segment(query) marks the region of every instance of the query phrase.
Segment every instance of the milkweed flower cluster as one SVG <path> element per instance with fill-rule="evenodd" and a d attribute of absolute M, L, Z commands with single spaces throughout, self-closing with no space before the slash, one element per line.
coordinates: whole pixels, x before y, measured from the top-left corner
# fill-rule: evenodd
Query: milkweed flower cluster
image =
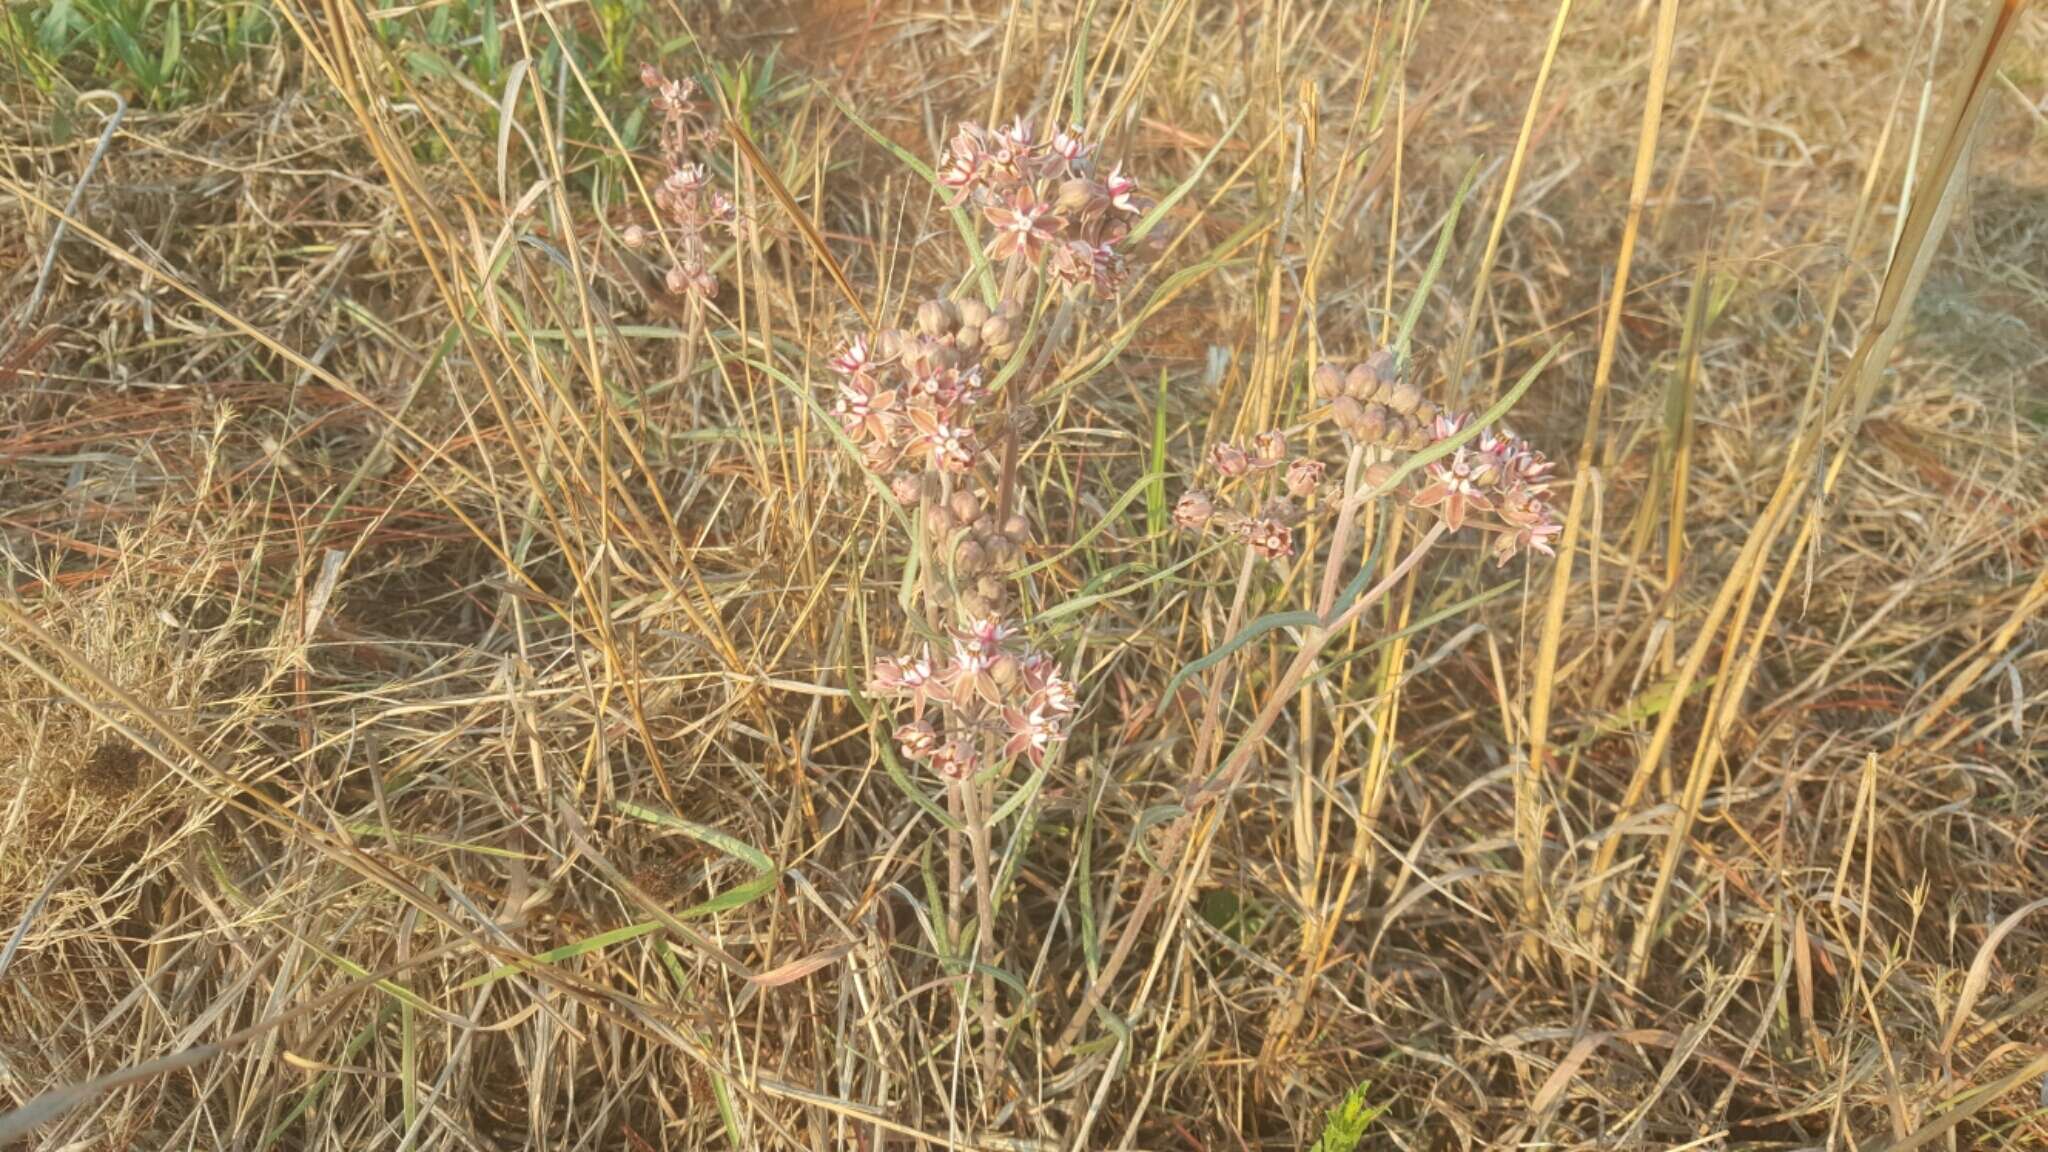
<path fill-rule="evenodd" d="M 894 701 L 896 741 L 905 758 L 928 765 L 947 779 L 963 780 L 974 774 L 993 750 L 1004 759 L 1023 758 L 1036 765 L 1064 738 L 1077 703 L 1073 689 L 1049 656 L 1022 645 L 1016 630 L 996 615 L 977 617 L 951 635 L 951 652 L 937 657 L 928 646 L 911 656 L 884 658 L 874 663 L 868 691 Z"/>
<path fill-rule="evenodd" d="M 1257 433 L 1246 446 L 1229 440 L 1215 445 L 1208 463 L 1217 480 L 1217 489 L 1193 488 L 1182 494 L 1173 511 L 1174 522 L 1183 529 L 1223 532 L 1238 537 L 1261 556 L 1278 562 L 1295 555 L 1294 529 L 1307 519 L 1306 501 L 1325 486 L 1325 464 L 1308 456 L 1292 454 L 1285 433 L 1275 430 Z"/>
<path fill-rule="evenodd" d="M 1549 497 L 1554 463 L 1524 440 L 1506 429 L 1481 429 L 1475 447 L 1461 445 L 1450 456 L 1427 464 L 1423 484 L 1408 497 L 1411 506 L 1434 509 L 1450 531 L 1457 532 L 1477 514 L 1490 514 L 1491 520 L 1479 522 L 1493 536 L 1489 547 L 1502 567 L 1520 550 L 1553 554 L 1552 540 L 1563 531 Z M 1438 417 L 1435 432 L 1439 441 L 1458 433 L 1466 418 Z"/>
<path fill-rule="evenodd" d="M 1399 495 L 1408 506 L 1433 511 L 1451 533 L 1472 525 L 1491 536 L 1487 547 L 1502 566 L 1522 550 L 1549 554 L 1561 528 L 1550 498 L 1554 464 L 1528 442 L 1505 429 L 1486 428 L 1423 466 Z M 1325 466 L 1314 458 L 1290 456 L 1281 434 L 1270 431 L 1254 438 L 1248 447 L 1226 442 L 1213 449 L 1208 465 L 1218 478 L 1218 489 L 1194 488 L 1182 495 L 1173 513 L 1176 524 L 1187 530 L 1225 531 L 1240 537 L 1259 554 L 1276 561 L 1294 555 L 1293 528 L 1307 517 L 1301 502 L 1325 485 Z M 1392 349 L 1382 349 L 1356 365 L 1322 364 L 1311 375 L 1311 386 L 1346 442 L 1367 452 L 1361 477 L 1367 490 L 1384 486 L 1398 474 L 1396 456 L 1418 453 L 1460 436 L 1471 422 L 1471 414 L 1451 412 L 1424 397 L 1419 387 L 1406 378 Z M 1282 477 L 1277 492 L 1270 483 L 1262 500 L 1256 478 L 1269 472 Z M 1217 496 L 1235 486 L 1234 500 Z"/>
<path fill-rule="evenodd" d="M 637 249 L 662 240 L 675 258 L 662 279 L 670 294 L 705 302 L 715 297 L 720 283 L 711 269 L 715 257 L 711 239 L 716 230 L 736 231 L 740 220 L 733 200 L 721 189 L 714 187 L 705 166 L 692 158 L 692 148 L 715 138 L 696 100 L 696 84 L 688 78 L 670 79 L 652 65 L 645 65 L 641 74 L 642 83 L 650 90 L 658 124 L 659 150 L 666 173 L 652 195 L 657 216 L 653 229 L 630 225 L 622 235 L 628 247 Z"/>
<path fill-rule="evenodd" d="M 1019 116 L 1008 126 L 989 130 L 969 121 L 958 126 L 940 161 L 939 180 L 962 200 L 976 205 L 995 232 L 986 249 L 991 261 L 1015 261 L 1033 270 L 1043 261 L 1058 282 L 1107 294 L 1116 291 L 1127 277 L 1133 228 L 1152 204 L 1139 193 L 1136 182 L 1115 165 L 1105 174 L 1100 171 L 1097 145 L 1088 141 L 1077 127 L 1040 136 L 1029 118 Z"/>
<path fill-rule="evenodd" d="M 1014 306 L 995 312 L 974 298 L 957 303 L 935 298 L 920 306 L 914 327 L 854 337 L 830 362 L 838 380 L 834 415 L 859 447 L 869 468 L 878 474 L 913 465 L 956 474 L 970 473 L 984 452 L 976 426 L 977 409 L 987 397 L 984 376 L 1017 349 L 1018 313 Z"/>

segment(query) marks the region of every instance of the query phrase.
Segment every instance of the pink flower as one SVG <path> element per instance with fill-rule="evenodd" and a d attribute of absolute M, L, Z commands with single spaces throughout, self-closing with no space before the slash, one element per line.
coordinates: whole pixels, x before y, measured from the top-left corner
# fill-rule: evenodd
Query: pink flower
<path fill-rule="evenodd" d="M 1095 149 L 1086 140 L 1079 125 L 1074 125 L 1067 129 L 1056 131 L 1051 142 L 1052 151 L 1071 165 L 1085 161 Z"/>
<path fill-rule="evenodd" d="M 1294 555 L 1294 545 L 1290 528 L 1276 520 L 1268 518 L 1249 521 L 1243 530 L 1251 547 L 1263 557 L 1274 560 L 1283 559 Z"/>
<path fill-rule="evenodd" d="M 1512 528 L 1497 535 L 1492 546 L 1498 565 L 1504 567 L 1518 551 L 1532 551 L 1548 555 L 1555 555 L 1551 541 L 1562 532 L 1562 526 L 1552 521 L 1545 520 L 1523 528 Z"/>
<path fill-rule="evenodd" d="M 1118 164 L 1105 179 L 1105 185 L 1112 204 L 1115 208 L 1133 215 L 1139 214 L 1140 209 L 1132 199 L 1138 188 L 1136 181 L 1122 174 Z"/>
<path fill-rule="evenodd" d="M 1456 532 L 1462 528 L 1469 510 L 1490 511 L 1494 504 L 1477 480 L 1478 459 L 1461 447 L 1454 454 L 1448 464 L 1438 461 L 1429 466 L 1431 482 L 1411 497 L 1410 505 L 1421 508 L 1441 507 L 1440 514 L 1449 531 Z"/>
<path fill-rule="evenodd" d="M 833 369 L 843 375 L 859 375 L 867 370 L 871 362 L 869 348 L 865 336 L 856 336 L 843 351 L 829 361 Z"/>
<path fill-rule="evenodd" d="M 653 103 L 657 110 L 667 116 L 678 116 L 692 112 L 692 102 L 696 89 L 695 82 L 687 77 L 680 80 L 669 80 L 653 64 L 643 64 L 640 76 L 643 85 L 654 92 Z"/>
<path fill-rule="evenodd" d="M 909 414 L 918 435 L 918 440 L 928 451 L 932 465 L 940 470 L 961 473 L 971 471 L 977 457 L 977 452 L 970 429 L 962 425 L 951 423 L 941 414 L 917 408 Z"/>
<path fill-rule="evenodd" d="M 963 122 L 957 128 L 954 136 L 942 158 L 938 178 L 946 186 L 965 193 L 985 178 L 988 156 L 986 134 L 979 126 L 971 122 Z"/>
<path fill-rule="evenodd" d="M 889 442 L 893 439 L 896 423 L 895 407 L 898 394 L 893 390 L 884 390 L 867 376 L 855 374 L 841 381 L 835 411 L 846 431 L 857 441 Z"/>
<path fill-rule="evenodd" d="M 1034 653 L 1025 657 L 1019 664 L 1020 684 L 1028 696 L 1034 709 L 1043 708 L 1058 716 L 1070 715 L 1076 708 L 1077 702 L 1072 684 L 1064 678 L 1051 658 L 1041 653 Z"/>
<path fill-rule="evenodd" d="M 981 704 L 997 705 L 1002 701 L 1003 693 L 997 674 L 998 666 L 1008 658 L 998 652 L 986 651 L 968 641 L 956 639 L 953 657 L 944 672 L 948 683 L 950 704 L 959 708 L 968 708 Z"/>
<path fill-rule="evenodd" d="M 932 757 L 940 748 L 939 736 L 933 726 L 921 720 L 896 726 L 895 734 L 901 754 L 908 759 L 921 761 Z"/>
<path fill-rule="evenodd" d="M 997 230 L 989 245 L 988 254 L 992 260 L 1004 260 L 1017 253 L 1027 264 L 1036 264 L 1065 222 L 1053 212 L 1051 206 L 1038 199 L 1029 190 L 1020 188 L 1013 193 L 1008 207 L 992 203 L 984 208 L 984 214 Z"/>
<path fill-rule="evenodd" d="M 1029 118 L 1019 114 L 1008 128 L 996 130 L 993 140 L 993 151 L 1000 160 L 1013 164 L 1030 156 L 1037 148 L 1034 125 Z"/>
<path fill-rule="evenodd" d="M 912 715 L 922 716 L 929 699 L 940 690 L 939 677 L 934 673 L 929 646 L 914 658 L 880 658 L 874 664 L 868 689 L 878 697 L 906 697 Z"/>
<path fill-rule="evenodd" d="M 1015 634 L 1015 629 L 1003 623 L 999 617 L 988 615 L 972 621 L 962 635 L 962 639 L 974 645 L 983 652 L 992 654 L 998 652 L 1006 641 Z"/>
<path fill-rule="evenodd" d="M 982 157 L 977 154 L 950 153 L 938 172 L 939 182 L 949 188 L 964 191 L 970 188 L 980 180 L 982 173 Z"/>
<path fill-rule="evenodd" d="M 1007 757 L 1024 756 L 1034 766 L 1042 764 L 1047 751 L 1065 735 L 1059 718 L 1049 715 L 1040 708 L 1027 711 L 1013 707 L 1004 709 L 1003 717 L 1010 734 L 1002 752 Z"/>
<path fill-rule="evenodd" d="M 1261 470 L 1275 466 L 1286 459 L 1288 451 L 1287 443 L 1283 433 L 1277 430 L 1259 432 L 1253 437 L 1252 450 L 1255 467 Z"/>
<path fill-rule="evenodd" d="M 945 778 L 957 781 L 964 780 L 972 776 L 978 765 L 978 755 L 970 744 L 956 737 L 937 749 L 930 757 L 932 768 Z"/>

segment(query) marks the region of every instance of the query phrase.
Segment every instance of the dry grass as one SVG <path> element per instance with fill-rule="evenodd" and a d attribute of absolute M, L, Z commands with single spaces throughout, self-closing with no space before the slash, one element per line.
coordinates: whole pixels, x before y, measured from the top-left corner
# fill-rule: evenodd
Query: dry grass
<path fill-rule="evenodd" d="M 958 1 L 502 5 L 495 64 L 471 35 L 342 3 L 290 0 L 277 29 L 172 108 L 139 103 L 119 118 L 38 293 L 41 263 L 111 111 L 90 64 L 0 31 L 0 549 L 0 756 L 0 1093 L 25 1148 L 1301 1149 L 1356 1084 L 1386 1109 L 1363 1147 L 2048 1148 L 2048 527 L 2047 20 L 2019 10 L 1951 182 L 1940 174 L 1995 5 L 1694 4 L 1578 5 L 1532 104 L 1551 5 L 1043 0 L 1005 11 Z M 988 932 L 949 882 L 941 785 L 895 769 L 850 686 L 899 640 L 908 541 L 821 411 L 826 357 L 866 312 L 888 323 L 961 274 L 959 238 L 928 186 L 843 111 L 929 161 L 954 119 L 1065 105 L 1078 70 L 1090 124 L 1154 191 L 1206 170 L 1169 218 L 1172 246 L 1117 311 L 1084 320 L 1058 376 L 1020 474 L 1039 542 L 1025 589 L 1037 639 L 1079 674 L 1084 711 L 1062 757 L 999 781 L 994 863 L 1009 880 Z M 1496 569 L 1454 537 L 1358 621 L 1216 803 L 1187 788 L 1207 691 L 1232 732 L 1269 704 L 1296 645 L 1276 630 L 1168 696 L 1175 671 L 1229 639 L 1235 564 L 1167 531 L 1160 509 L 1215 440 L 1304 417 L 1309 363 L 1368 351 L 1414 298 L 1461 178 L 1480 172 L 1416 331 L 1446 394 L 1484 402 L 1556 349 L 1513 421 L 1571 469 L 1567 557 Z M 723 256 L 717 310 L 700 323 L 648 294 L 649 266 L 619 243 L 642 198 L 620 145 L 641 97 L 547 55 L 570 35 L 710 77 L 751 145 L 714 158 L 753 227 Z M 1244 615 L 1313 606 L 1307 565 L 1253 583 Z"/>

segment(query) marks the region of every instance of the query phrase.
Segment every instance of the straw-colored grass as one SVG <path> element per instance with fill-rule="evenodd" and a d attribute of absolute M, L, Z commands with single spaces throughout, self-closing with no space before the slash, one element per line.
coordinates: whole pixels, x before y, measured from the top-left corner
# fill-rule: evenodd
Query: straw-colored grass
<path fill-rule="evenodd" d="M 1363 1124 L 1366 1148 L 2048 1148 L 2048 270 L 2048 20 L 2021 0 L 1891 4 L 1103 0 L 468 3 L 77 4 L 73 24 L 12 3 L 0 22 L 0 755 L 0 1143 L 38 1149 L 1297 1149 Z M 1154 260 L 1115 306 L 1083 311 L 1040 373 L 1016 475 L 1034 538 L 1018 588 L 1031 637 L 1076 676 L 1083 706 L 1063 749 L 969 791 L 898 760 L 864 684 L 869 661 L 907 644 L 920 546 L 831 420 L 829 358 L 846 337 L 973 278 L 956 224 L 922 175 L 957 120 L 1074 116 L 1156 196 L 1179 189 Z M 1440 400 L 1485 408 L 1542 365 L 1508 420 L 1562 464 L 1560 554 L 1493 566 L 1466 532 L 1436 542 L 1420 510 L 1362 524 L 1392 577 L 1333 633 L 1296 619 L 1190 671 L 1261 615 L 1326 609 L 1347 556 L 1255 567 L 1171 529 L 1165 511 L 1217 441 L 1315 420 L 1308 369 L 1394 340 L 1411 313 L 1421 377 Z M 662 293 L 657 260 L 621 242 L 656 180 L 638 64 L 699 76 L 728 131 L 709 165 L 748 225 L 719 249 L 715 307 L 694 311 Z M 1334 431 L 1298 437 L 1343 470 Z"/>

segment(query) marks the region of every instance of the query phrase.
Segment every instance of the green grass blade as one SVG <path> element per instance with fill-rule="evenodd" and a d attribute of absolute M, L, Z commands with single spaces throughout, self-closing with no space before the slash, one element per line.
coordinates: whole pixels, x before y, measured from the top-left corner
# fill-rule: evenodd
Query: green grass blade
<path fill-rule="evenodd" d="M 1411 337 L 1454 241 L 1456 223 L 1480 170 L 1480 161 L 1475 161 L 1462 181 L 1449 208 L 1429 263 L 1402 316 L 1394 345 L 1399 361 L 1405 364 L 1408 358 Z"/>

